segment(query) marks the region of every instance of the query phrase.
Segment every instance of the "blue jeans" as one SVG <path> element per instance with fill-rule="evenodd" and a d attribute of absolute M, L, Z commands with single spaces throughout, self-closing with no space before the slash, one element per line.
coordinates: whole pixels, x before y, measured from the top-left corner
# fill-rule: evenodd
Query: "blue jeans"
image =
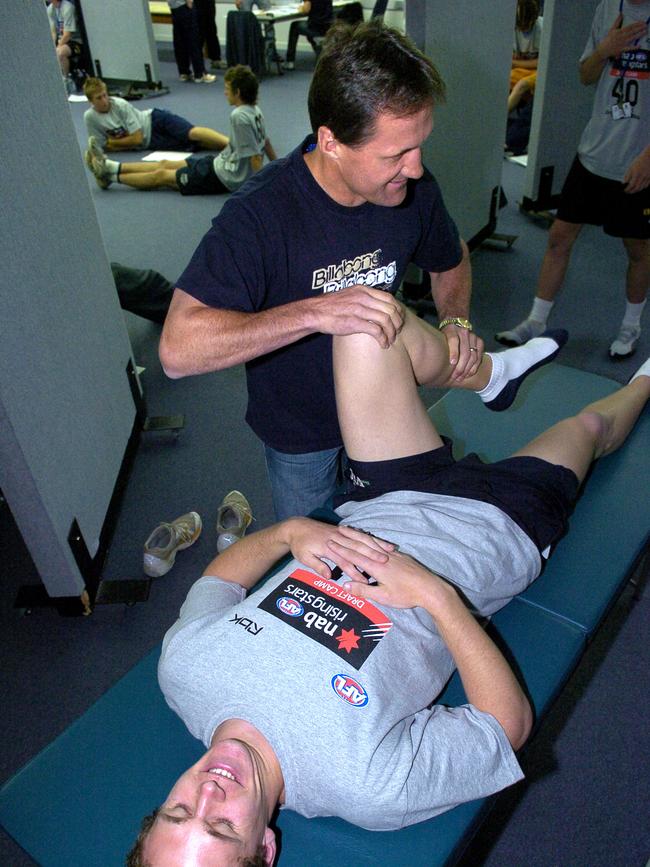
<path fill-rule="evenodd" d="M 291 454 L 277 451 L 265 444 L 265 454 L 268 474 L 271 484 L 275 515 L 278 521 L 294 516 L 305 516 L 318 507 L 323 506 L 334 493 L 341 479 L 345 455 L 342 447 L 322 451 L 299 454 Z"/>

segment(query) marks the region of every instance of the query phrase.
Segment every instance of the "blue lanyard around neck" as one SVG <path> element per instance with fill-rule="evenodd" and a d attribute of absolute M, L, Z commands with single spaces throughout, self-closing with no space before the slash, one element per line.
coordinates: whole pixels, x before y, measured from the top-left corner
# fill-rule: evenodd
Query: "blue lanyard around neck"
<path fill-rule="evenodd" d="M 624 0 L 620 0 L 619 9 L 619 14 L 623 14 L 623 8 Z M 646 28 L 650 23 L 650 15 L 646 20 Z M 640 39 L 637 39 L 634 44 L 635 46 L 639 44 Z M 622 27 L 622 23 L 621 21 L 621 25 Z"/>

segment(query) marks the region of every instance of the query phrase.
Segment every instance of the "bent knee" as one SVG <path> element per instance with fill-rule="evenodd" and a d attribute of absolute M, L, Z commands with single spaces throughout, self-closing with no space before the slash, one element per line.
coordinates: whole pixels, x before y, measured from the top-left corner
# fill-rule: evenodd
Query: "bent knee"
<path fill-rule="evenodd" d="M 579 425 L 582 429 L 592 440 L 596 457 L 606 450 L 611 432 L 611 425 L 607 417 L 593 410 L 582 410 L 574 419 L 575 423 Z"/>
<path fill-rule="evenodd" d="M 553 250 L 570 250 L 576 240 L 581 228 L 579 225 L 566 222 L 567 221 L 556 220 L 553 224 L 549 232 L 548 243 L 548 247 Z"/>

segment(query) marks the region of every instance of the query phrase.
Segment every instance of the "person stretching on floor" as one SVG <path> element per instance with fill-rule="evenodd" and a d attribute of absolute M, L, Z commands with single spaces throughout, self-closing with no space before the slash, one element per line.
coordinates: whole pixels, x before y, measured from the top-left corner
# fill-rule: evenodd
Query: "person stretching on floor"
<path fill-rule="evenodd" d="M 230 139 L 220 135 L 223 142 L 221 151 L 216 157 L 207 156 L 178 160 L 123 162 L 108 159 L 92 139 L 84 157 L 100 188 L 107 189 L 114 181 L 141 190 L 169 188 L 179 191 L 184 195 L 194 195 L 226 193 L 236 190 L 254 173 L 262 167 L 264 154 L 272 161 L 277 157 L 266 132 L 264 117 L 256 103 L 259 85 L 256 77 L 248 66 L 239 65 L 229 69 L 224 76 L 224 93 L 229 104 L 234 107 L 230 117 Z"/>
<path fill-rule="evenodd" d="M 85 80 L 83 90 L 92 107 L 84 113 L 84 121 L 87 133 L 99 149 L 110 151 L 159 149 L 176 150 L 220 150 L 228 144 L 227 136 L 211 128 L 195 126 L 185 119 L 164 109 L 137 109 L 127 100 L 114 96 L 109 96 L 106 84 L 99 78 L 90 77 Z"/>
<path fill-rule="evenodd" d="M 650 396 L 650 359 L 629 385 L 548 430 L 508 459 L 484 465 L 475 454 L 455 462 L 449 442 L 440 437 L 418 396 L 417 383 L 448 384 L 452 373 L 445 337 L 407 311 L 404 327 L 389 350 L 364 333 L 333 337 L 333 357 L 337 406 L 350 468 L 348 485 L 337 509 L 342 521 L 338 527 L 296 517 L 249 535 L 215 558 L 189 592 L 177 620 L 164 637 L 158 678 L 167 702 L 208 751 L 176 781 L 161 807 L 148 817 L 127 864 L 196 864 L 273 863 L 277 844 L 270 823 L 278 805 L 309 817 L 334 815 L 368 829 L 391 830 L 424 820 L 466 801 L 486 796 L 523 777 L 514 752 L 524 744 L 532 725 L 531 706 L 507 662 L 475 617 L 493 614 L 537 577 L 550 548 L 562 537 L 581 483 L 593 460 L 620 447 Z M 433 703 L 457 667 L 468 701 L 457 708 Z M 492 374 L 493 357 L 487 354 L 466 388 L 484 389 Z M 246 593 L 289 550 L 295 557 L 254 593 Z"/>

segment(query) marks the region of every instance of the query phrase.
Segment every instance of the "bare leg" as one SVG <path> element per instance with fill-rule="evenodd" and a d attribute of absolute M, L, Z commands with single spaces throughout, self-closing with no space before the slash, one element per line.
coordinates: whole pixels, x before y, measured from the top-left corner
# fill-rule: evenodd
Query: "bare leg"
<path fill-rule="evenodd" d="M 416 374 L 407 344 L 419 342 L 420 335 L 413 325 L 412 319 L 407 317 L 401 333 L 390 349 L 382 350 L 375 340 L 363 334 L 333 337 L 333 361 L 338 416 L 346 451 L 350 458 L 363 461 L 382 460 L 410 455 L 440 447 L 442 442 L 421 401 L 417 389 Z M 440 341 L 431 334 L 430 347 L 417 348 L 418 363 L 430 367 L 429 373 L 446 370 L 449 365 L 445 338 L 438 332 Z M 424 324 L 414 317 L 416 324 Z"/>
<path fill-rule="evenodd" d="M 159 168 L 152 171 L 129 173 L 125 173 L 122 168 L 119 174 L 119 183 L 127 185 L 139 190 L 149 190 L 165 188 L 177 190 L 176 173 L 175 169 L 164 169 Z"/>
<path fill-rule="evenodd" d="M 562 286 L 571 255 L 573 245 L 582 228 L 582 224 L 573 224 L 556 218 L 550 230 L 547 247 L 540 271 L 536 293 L 537 297 L 550 301 L 555 298 Z"/>
<path fill-rule="evenodd" d="M 198 143 L 203 149 L 210 150 L 221 150 L 225 148 L 229 142 L 229 138 L 223 134 L 212 129 L 197 126 L 191 129 L 189 135 L 190 140 Z"/>
<path fill-rule="evenodd" d="M 120 162 L 120 180 L 123 175 L 132 174 L 144 174 L 162 170 L 176 170 L 187 165 L 187 161 L 183 160 L 171 161 L 173 160 L 165 160 L 161 161 Z"/>
<path fill-rule="evenodd" d="M 416 385 L 425 383 L 437 387 L 456 387 L 478 392 L 488 407 L 500 411 L 511 404 L 520 383 L 531 370 L 553 357 L 559 346 L 550 338 L 538 338 L 521 347 L 494 354 L 485 354 L 476 374 L 458 383 L 453 380 L 446 339 L 439 331 L 405 309 L 404 327 L 391 349 L 383 349 L 371 338 L 362 334 L 333 337 L 334 376 L 340 425 L 347 453 L 355 460 L 380 460 L 416 454 L 439 446 L 441 441 L 420 401 Z"/>
<path fill-rule="evenodd" d="M 510 92 L 507 104 L 507 109 L 508 113 L 514 110 L 525 96 L 529 94 L 531 90 L 531 83 L 529 78 L 524 78 L 516 83 Z"/>
<path fill-rule="evenodd" d="M 641 303 L 646 299 L 650 282 L 650 240 L 644 239 L 622 239 L 628 256 L 628 265 L 626 277 L 626 298 L 631 303 Z"/>
<path fill-rule="evenodd" d="M 576 416 L 559 422 L 516 453 L 515 456 L 534 456 L 573 470 L 581 482 L 584 478 L 593 460 L 614 451 L 622 445 L 650 397 L 650 376 L 643 375 L 637 378 L 611 395 L 587 406 Z"/>
<path fill-rule="evenodd" d="M 67 44 L 57 45 L 56 51 L 60 66 L 63 75 L 67 76 L 70 70 L 70 58 L 72 53 L 70 48 Z"/>

